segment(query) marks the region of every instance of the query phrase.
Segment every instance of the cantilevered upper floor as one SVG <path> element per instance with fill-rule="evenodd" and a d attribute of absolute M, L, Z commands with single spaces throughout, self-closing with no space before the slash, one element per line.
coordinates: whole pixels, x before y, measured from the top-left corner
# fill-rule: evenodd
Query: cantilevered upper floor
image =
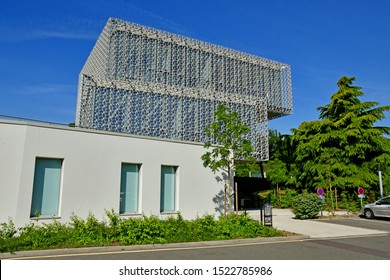
<path fill-rule="evenodd" d="M 238 112 L 241 118 L 252 129 L 249 137 L 254 145 L 258 159 L 268 159 L 268 120 L 292 113 L 291 71 L 289 65 L 178 35 L 111 18 L 107 23 L 80 74 L 76 124 L 83 127 L 189 141 L 203 142 L 205 138 L 203 128 L 214 120 L 213 113 L 218 104 L 224 104 Z"/>

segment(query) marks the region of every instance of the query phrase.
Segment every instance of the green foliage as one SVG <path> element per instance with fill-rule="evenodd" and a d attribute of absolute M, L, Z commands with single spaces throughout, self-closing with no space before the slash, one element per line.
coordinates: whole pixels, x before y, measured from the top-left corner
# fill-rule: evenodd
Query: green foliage
<path fill-rule="evenodd" d="M 71 217 L 71 221 L 70 225 L 72 228 L 72 236 L 75 243 L 83 245 L 92 244 L 104 244 L 110 240 L 110 236 L 108 236 L 107 227 L 105 222 L 99 221 L 90 213 L 85 221 L 73 214 Z"/>
<path fill-rule="evenodd" d="M 293 141 L 292 143 L 291 135 L 284 135 L 280 134 L 277 130 L 273 129 L 269 129 L 269 156 L 270 160 L 273 160 L 278 159 L 282 161 L 286 164 L 288 170 L 290 171 L 290 166 L 294 163 L 293 156 L 295 148 Z"/>
<path fill-rule="evenodd" d="M 242 214 L 237 217 L 232 213 L 225 218 L 220 219 L 216 225 L 215 231 L 214 235 L 216 239 L 220 239 L 222 240 L 227 239 L 248 238 L 252 238 L 260 236 L 279 236 L 280 233 L 274 229 L 262 226 L 260 224 L 249 217 L 243 214 Z"/>
<path fill-rule="evenodd" d="M 346 211 L 355 212 L 359 212 L 361 207 L 360 203 L 360 199 L 356 199 L 356 193 L 353 197 L 353 195 L 349 195 L 346 193 L 342 193 L 340 196 L 340 198 L 338 204 L 338 208 L 348 210 Z"/>
<path fill-rule="evenodd" d="M 271 185 L 276 186 L 278 189 L 280 184 L 281 184 L 285 185 L 288 181 L 290 177 L 289 176 L 286 164 L 282 161 L 278 159 L 273 159 L 275 160 L 270 160 L 266 165 L 266 170 L 267 178 Z"/>
<path fill-rule="evenodd" d="M 245 137 L 250 131 L 249 127 L 241 121 L 237 112 L 233 111 L 225 105 L 218 105 L 218 106 L 214 114 L 216 120 L 208 126 L 205 127 L 205 132 L 209 140 L 204 143 L 204 146 L 207 150 L 212 149 L 201 156 L 204 167 L 208 167 L 214 172 L 222 170 L 227 173 L 229 205 L 230 212 L 232 209 L 232 205 L 231 186 L 233 185 L 231 181 L 233 169 L 233 163 L 235 169 L 240 170 L 240 173 L 244 173 L 250 171 L 251 167 L 255 166 L 256 162 L 255 158 L 252 156 L 254 149 L 251 142 L 247 139 Z"/>
<path fill-rule="evenodd" d="M 7 252 L 13 252 L 18 248 L 17 239 L 14 237 L 17 232 L 17 231 L 11 218 L 8 218 L 8 221 L 5 223 L 1 223 L 0 232 L 0 253 Z"/>
<path fill-rule="evenodd" d="M 205 215 L 202 217 L 197 217 L 191 224 L 191 231 L 195 234 L 194 238 L 195 237 L 197 241 L 205 241 L 215 239 L 215 230 L 217 222 L 214 217 L 215 216 L 209 215 Z"/>
<path fill-rule="evenodd" d="M 234 167 L 235 176 L 240 177 L 250 177 L 250 174 L 257 173 L 261 173 L 262 171 L 259 163 L 253 160 L 250 161 L 245 162 L 239 161 L 237 161 Z"/>
<path fill-rule="evenodd" d="M 292 189 L 286 189 L 281 191 L 280 190 L 280 195 L 274 197 L 273 203 L 270 203 L 273 205 L 277 207 L 277 206 L 281 208 L 290 208 L 292 207 L 294 203 L 294 199 L 297 195 L 297 191 Z"/>
<path fill-rule="evenodd" d="M 119 240 L 123 245 L 138 244 L 166 243 L 164 236 L 164 221 L 159 220 L 157 217 L 153 216 L 149 217 L 143 216 L 142 218 L 122 219 L 119 224 L 119 230 L 120 234 L 119 236 Z"/>
<path fill-rule="evenodd" d="M 389 195 L 390 195 L 390 180 L 388 179 L 386 180 L 388 181 L 382 184 L 384 184 L 383 187 L 383 191 L 386 196 Z M 390 178 L 390 172 L 386 173 L 388 174 L 387 177 L 388 178 Z"/>
<path fill-rule="evenodd" d="M 297 191 L 292 189 L 287 189 L 285 190 L 284 191 L 284 195 L 282 195 L 279 199 L 281 208 L 290 208 L 293 206 L 294 198 L 296 197 L 297 193 Z"/>
<path fill-rule="evenodd" d="M 12 238 L 15 234 L 17 231 L 13 222 L 11 218 L 9 217 L 7 222 L 5 223 L 1 223 L 0 226 L 0 238 L 4 239 L 7 238 Z"/>
<path fill-rule="evenodd" d="M 264 167 L 268 182 L 274 187 L 276 192 L 275 197 L 281 196 L 279 193 L 282 188 L 291 187 L 295 187 L 297 179 L 300 175 L 296 167 L 295 163 L 294 154 L 296 146 L 292 139 L 291 135 L 282 135 L 276 130 L 271 129 L 269 132 L 269 161 L 264 166 Z"/>
<path fill-rule="evenodd" d="M 54 248 L 66 243 L 70 238 L 70 232 L 66 225 L 62 224 L 55 220 L 50 223 L 44 223 L 38 226 L 37 224 L 31 223 L 19 229 L 19 236 L 17 237 L 19 246 L 24 249 Z"/>
<path fill-rule="evenodd" d="M 253 148 L 251 142 L 247 139 L 245 137 L 250 131 L 249 127 L 240 120 L 238 113 L 223 105 L 219 105 L 214 115 L 215 117 L 215 121 L 205 128 L 205 133 L 211 140 L 205 142 L 204 147 L 207 149 L 211 147 L 214 142 L 219 144 L 213 148 L 211 152 L 206 152 L 202 157 L 205 167 L 209 167 L 214 171 L 221 169 L 227 171 L 228 167 L 232 162 L 233 159 L 245 159 L 252 158 Z"/>
<path fill-rule="evenodd" d="M 233 111 L 224 105 L 219 105 L 215 113 L 215 121 L 205 128 L 206 135 L 211 140 L 204 142 L 204 147 L 207 149 L 211 148 L 213 144 L 218 143 L 218 145 L 214 146 L 212 150 L 205 153 L 201 158 L 205 167 L 209 167 L 213 171 L 222 170 L 227 171 L 232 165 L 235 160 L 237 161 L 236 165 L 244 165 L 247 163 L 237 160 L 244 160 L 253 162 L 255 161 L 252 155 L 254 149 L 250 141 L 244 137 L 250 132 L 249 127 L 240 120 L 237 112 Z"/>
<path fill-rule="evenodd" d="M 39 210 L 35 210 L 33 216 L 34 217 L 38 218 L 40 215 L 41 215 Z"/>
<path fill-rule="evenodd" d="M 2 227 L 2 234 L 0 238 L 0 252 L 12 252 L 22 250 L 56 248 L 104 245 L 119 244 L 123 245 L 140 244 L 150 244 L 180 242 L 190 242 L 216 240 L 236 238 L 249 238 L 263 236 L 283 236 L 284 233 L 268 227 L 263 226 L 249 217 L 242 215 L 238 216 L 232 215 L 217 220 L 211 215 L 206 215 L 191 221 L 185 220 L 180 214 L 175 217 L 170 217 L 164 220 L 159 219 L 155 216 L 136 218 L 120 218 L 117 213 L 106 211 L 109 222 L 99 221 L 91 214 L 84 220 L 72 214 L 70 226 L 61 224 L 54 220 L 50 223 L 39 225 L 31 223 L 19 229 L 18 235 L 14 233 L 12 220 Z"/>
<path fill-rule="evenodd" d="M 265 200 L 263 197 L 263 201 L 266 201 L 271 204 L 275 207 L 280 208 L 291 208 L 293 205 L 293 201 L 297 194 L 297 191 L 293 189 L 288 188 L 286 189 L 280 190 L 279 194 L 275 194 L 275 192 L 271 191 L 268 192 L 267 197 Z"/>
<path fill-rule="evenodd" d="M 293 212 L 298 219 L 312 219 L 317 218 L 322 207 L 322 202 L 318 195 L 314 194 L 310 194 L 305 192 L 296 196 L 293 201 Z"/>
<path fill-rule="evenodd" d="M 184 220 L 180 213 L 175 217 L 169 216 L 165 221 L 165 238 L 167 243 L 176 243 L 192 241 L 194 242 L 202 240 L 202 234 L 197 231 L 194 226 L 195 221 Z"/>
<path fill-rule="evenodd" d="M 309 122 L 303 122 L 298 129 L 293 129 L 292 141 L 295 148 L 295 163 L 299 172 L 296 179 L 297 185 L 303 189 L 307 188 L 312 191 L 319 187 L 325 188 L 334 186 L 343 191 L 350 193 L 354 192 L 357 187 L 363 187 L 368 191 L 374 186 L 378 185 L 377 163 L 381 162 L 383 166 L 390 166 L 390 146 L 389 139 L 383 136 L 390 133 L 390 127 L 375 127 L 374 123 L 385 118 L 384 112 L 390 110 L 390 106 L 379 107 L 377 102 L 361 102 L 359 98 L 364 95 L 360 87 L 352 85 L 354 78 L 341 77 L 337 84 L 340 89 L 332 95 L 330 104 L 316 108 L 320 111 L 320 120 Z"/>

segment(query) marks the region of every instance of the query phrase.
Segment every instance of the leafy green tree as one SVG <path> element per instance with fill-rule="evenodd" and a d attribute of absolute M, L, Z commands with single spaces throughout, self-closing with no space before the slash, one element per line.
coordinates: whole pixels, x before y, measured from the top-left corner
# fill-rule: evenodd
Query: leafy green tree
<path fill-rule="evenodd" d="M 376 102 L 362 102 L 359 98 L 364 95 L 360 87 L 352 85 L 355 78 L 345 76 L 340 78 L 337 84 L 340 89 L 332 95 L 330 104 L 316 108 L 320 113 L 320 120 L 309 122 L 303 122 L 297 129 L 293 129 L 292 140 L 296 146 L 295 155 L 295 161 L 300 172 L 297 182 L 301 188 L 327 187 L 332 193 L 332 187 L 340 188 L 345 191 L 354 192 L 358 186 L 370 190 L 372 186 L 378 186 L 377 163 L 381 162 L 383 166 L 390 166 L 390 150 L 389 139 L 384 136 L 390 134 L 390 127 L 374 126 L 376 122 L 385 118 L 384 112 L 390 110 L 390 106 L 381 106 Z"/>
<path fill-rule="evenodd" d="M 205 128 L 205 133 L 210 139 L 204 143 L 204 148 L 212 150 L 207 152 L 201 157 L 204 167 L 209 167 L 213 172 L 222 171 L 226 172 L 227 176 L 227 190 L 229 211 L 232 212 L 233 201 L 232 192 L 234 173 L 234 169 L 244 170 L 249 166 L 254 165 L 256 161 L 252 155 L 254 151 L 254 149 L 251 142 L 247 139 L 245 137 L 250 131 L 249 127 L 241 121 L 237 112 L 233 111 L 225 105 L 219 105 L 214 113 L 215 121 Z"/>
<path fill-rule="evenodd" d="M 390 164 L 386 166 L 382 166 L 382 172 L 383 190 L 384 194 L 389 195 L 390 195 Z M 390 139 L 387 139 L 388 143 L 387 145 L 390 146 Z"/>
<path fill-rule="evenodd" d="M 268 180 L 271 184 L 275 186 L 275 196 L 279 197 L 279 189 L 281 184 L 285 184 L 288 182 L 289 178 L 287 167 L 285 163 L 279 159 L 273 159 L 275 160 L 270 160 L 266 165 L 266 175 Z"/>
<path fill-rule="evenodd" d="M 269 129 L 268 141 L 269 145 L 269 159 L 272 160 L 278 158 L 279 160 L 282 156 L 284 146 L 283 143 L 284 138 L 283 138 L 282 134 L 275 129 Z"/>
<path fill-rule="evenodd" d="M 280 163 L 271 163 L 276 160 L 280 161 L 284 164 L 282 168 L 285 178 L 280 182 L 288 186 L 295 186 L 295 182 L 296 176 L 297 171 L 295 165 L 294 153 L 296 148 L 292 140 L 292 136 L 285 134 L 281 134 L 276 130 L 271 129 L 269 132 L 269 153 L 270 163 L 267 163 L 265 168 L 266 168 L 268 175 L 270 172 L 282 174 L 277 170 L 273 171 L 274 168 L 280 168 Z M 289 179 L 285 180 L 287 176 Z M 268 179 L 271 178 L 267 175 Z M 273 184 L 272 180 L 270 184 Z"/>

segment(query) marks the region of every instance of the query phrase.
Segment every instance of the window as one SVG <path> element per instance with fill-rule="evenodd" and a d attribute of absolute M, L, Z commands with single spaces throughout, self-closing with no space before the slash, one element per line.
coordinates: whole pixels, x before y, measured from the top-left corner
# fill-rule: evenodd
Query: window
<path fill-rule="evenodd" d="M 379 204 L 386 205 L 390 205 L 390 197 L 386 197 L 388 198 L 384 198 L 380 200 L 381 203 Z"/>
<path fill-rule="evenodd" d="M 140 165 L 136 164 L 131 164 L 123 163 L 121 171 L 121 178 L 120 201 L 120 214 L 127 213 L 138 213 L 139 187 L 139 175 Z"/>
<path fill-rule="evenodd" d="M 36 158 L 35 167 L 33 186 L 32 202 L 30 216 L 32 217 L 41 216 L 58 216 L 59 200 L 61 180 L 62 159 L 58 159 Z"/>
<path fill-rule="evenodd" d="M 161 188 L 160 211 L 162 212 L 166 212 L 175 211 L 175 200 L 176 178 L 176 173 L 177 167 L 171 166 L 162 166 L 161 169 Z"/>

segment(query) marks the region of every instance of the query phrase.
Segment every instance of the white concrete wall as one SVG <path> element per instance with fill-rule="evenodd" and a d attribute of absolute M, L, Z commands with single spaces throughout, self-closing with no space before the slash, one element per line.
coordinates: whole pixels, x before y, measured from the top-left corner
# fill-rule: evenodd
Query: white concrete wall
<path fill-rule="evenodd" d="M 160 179 L 161 165 L 169 165 L 178 166 L 178 177 L 176 202 L 178 211 L 188 220 L 207 213 L 219 215 L 215 210 L 218 205 L 212 200 L 223 188 L 223 182 L 217 182 L 216 177 L 209 169 L 203 167 L 200 157 L 205 151 L 202 145 L 191 143 L 176 142 L 121 134 L 57 126 L 53 126 L 11 121 L 0 121 L 0 223 L 11 217 L 17 227 L 23 226 L 31 221 L 30 217 L 35 159 L 39 157 L 63 159 L 59 210 L 60 222 L 69 222 L 72 213 L 83 218 L 87 217 L 90 212 L 100 219 L 104 217 L 104 211 L 114 209 L 118 214 L 119 210 L 121 163 L 135 163 L 142 164 L 140 179 L 140 199 L 139 204 L 140 214 L 151 215 L 160 215 Z"/>

